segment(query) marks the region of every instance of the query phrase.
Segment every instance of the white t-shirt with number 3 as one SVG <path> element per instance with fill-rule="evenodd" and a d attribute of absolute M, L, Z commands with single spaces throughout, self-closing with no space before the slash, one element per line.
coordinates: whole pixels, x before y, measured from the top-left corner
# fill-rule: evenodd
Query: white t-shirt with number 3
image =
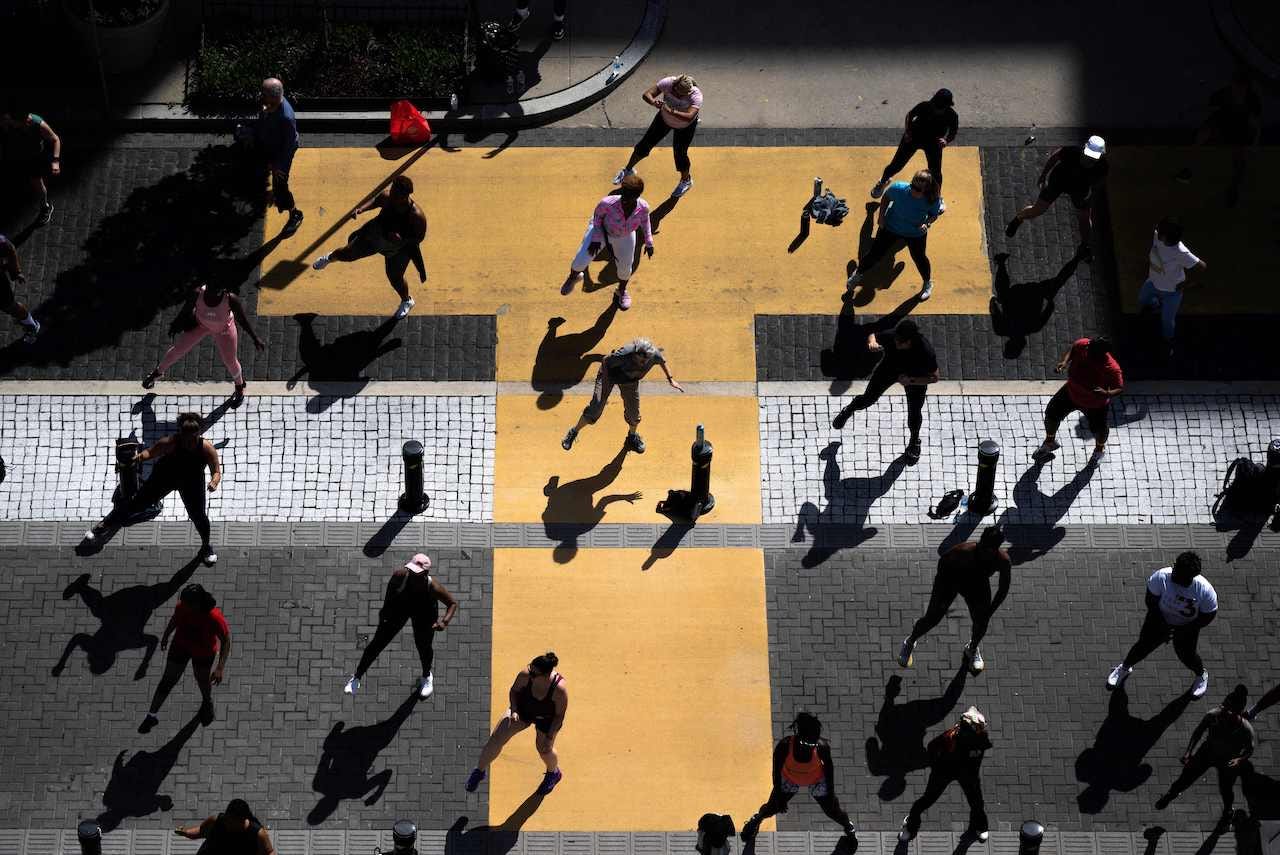
<path fill-rule="evenodd" d="M 1155 572 L 1148 578 L 1147 591 L 1160 598 L 1160 610 L 1166 622 L 1174 626 L 1186 625 L 1196 620 L 1200 615 L 1215 612 L 1218 607 L 1215 589 L 1203 576 L 1197 575 L 1188 586 L 1178 585 L 1172 578 L 1172 567 L 1166 567 Z"/>

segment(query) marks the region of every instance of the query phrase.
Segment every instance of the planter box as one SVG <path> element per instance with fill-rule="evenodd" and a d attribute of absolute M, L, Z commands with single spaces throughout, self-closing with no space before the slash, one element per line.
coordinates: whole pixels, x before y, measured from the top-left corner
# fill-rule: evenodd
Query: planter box
<path fill-rule="evenodd" d="M 145 66 L 151 59 L 164 33 L 170 9 L 170 0 L 164 0 L 154 16 L 140 23 L 127 26 L 96 26 L 104 70 L 111 74 L 135 71 Z M 62 10 L 70 29 L 88 57 L 94 56 L 93 24 L 77 15 L 70 7 L 68 0 L 62 0 Z"/>

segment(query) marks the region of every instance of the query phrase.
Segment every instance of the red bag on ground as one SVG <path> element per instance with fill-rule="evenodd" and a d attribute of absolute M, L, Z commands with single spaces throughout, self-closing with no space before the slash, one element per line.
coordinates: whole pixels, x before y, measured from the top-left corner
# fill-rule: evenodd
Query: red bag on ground
<path fill-rule="evenodd" d="M 390 120 L 390 137 L 392 142 L 404 144 L 422 144 L 428 142 L 431 137 L 431 129 L 427 120 L 418 109 L 407 100 L 398 100 L 391 105 Z"/>

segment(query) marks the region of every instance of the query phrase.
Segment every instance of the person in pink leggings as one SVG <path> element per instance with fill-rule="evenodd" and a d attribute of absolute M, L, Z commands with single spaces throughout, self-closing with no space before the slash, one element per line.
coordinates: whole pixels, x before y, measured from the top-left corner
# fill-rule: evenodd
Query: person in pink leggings
<path fill-rule="evenodd" d="M 207 336 L 213 336 L 219 355 L 231 376 L 234 384 L 232 406 L 238 406 L 242 401 L 246 384 L 238 357 L 238 322 L 252 338 L 256 348 L 260 351 L 265 350 L 265 344 L 251 324 L 238 297 L 222 286 L 201 285 L 196 290 L 186 317 L 186 328 L 164 355 L 158 364 L 142 382 L 144 388 L 151 389 L 160 377 Z"/>

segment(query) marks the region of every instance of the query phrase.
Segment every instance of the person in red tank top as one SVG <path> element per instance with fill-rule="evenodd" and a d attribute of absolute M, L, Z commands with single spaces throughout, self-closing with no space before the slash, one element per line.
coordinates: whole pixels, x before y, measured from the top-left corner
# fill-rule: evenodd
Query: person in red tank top
<path fill-rule="evenodd" d="M 1105 445 L 1109 436 L 1107 421 L 1107 409 L 1111 399 L 1121 394 L 1124 388 L 1123 372 L 1112 354 L 1112 344 L 1106 337 L 1080 338 L 1075 342 L 1054 368 L 1057 373 L 1067 372 L 1067 381 L 1050 400 L 1044 413 L 1045 438 L 1042 444 L 1032 455 L 1034 461 L 1042 463 L 1052 459 L 1054 453 L 1060 446 L 1056 439 L 1057 430 L 1064 418 L 1073 411 L 1080 410 L 1085 414 L 1088 426 L 1095 439 L 1095 448 L 1090 464 L 1096 464 L 1105 453 Z"/>
<path fill-rule="evenodd" d="M 834 767 L 829 744 L 821 736 L 822 725 L 816 716 L 804 711 L 798 713 L 790 728 L 794 734 L 779 741 L 773 755 L 773 786 L 768 801 L 744 824 L 740 836 L 744 842 L 750 842 L 757 836 L 761 822 L 765 819 L 787 811 L 790 800 L 805 786 L 826 815 L 842 827 L 847 838 L 854 839 L 857 831 L 849 816 L 840 806 L 834 790 Z"/>
<path fill-rule="evenodd" d="M 173 615 L 166 626 L 160 644 L 162 650 L 169 650 L 166 667 L 154 694 L 149 711 L 139 729 L 139 733 L 147 733 L 157 724 L 159 711 L 189 662 L 203 700 L 199 713 L 202 724 L 207 725 L 215 719 L 211 690 L 223 681 L 225 665 L 232 647 L 228 624 L 214 597 L 199 584 L 193 583 L 183 589 Z"/>

